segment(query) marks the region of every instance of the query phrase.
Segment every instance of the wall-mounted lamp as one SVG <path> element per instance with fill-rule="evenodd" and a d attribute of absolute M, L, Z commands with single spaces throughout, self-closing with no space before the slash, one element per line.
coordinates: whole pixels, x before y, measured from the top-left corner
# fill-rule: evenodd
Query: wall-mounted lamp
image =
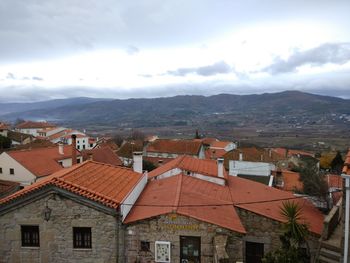
<path fill-rule="evenodd" d="M 54 193 L 53 195 L 49 197 L 46 201 L 46 205 L 43 212 L 44 212 L 44 217 L 45 221 L 49 221 L 51 216 L 52 210 L 52 209 L 48 207 L 48 201 L 51 199 L 56 200 L 56 197 Z"/>

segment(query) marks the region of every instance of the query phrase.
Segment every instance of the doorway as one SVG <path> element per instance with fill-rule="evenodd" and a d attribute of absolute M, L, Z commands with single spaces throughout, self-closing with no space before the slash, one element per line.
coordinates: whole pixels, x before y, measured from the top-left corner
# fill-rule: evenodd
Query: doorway
<path fill-rule="evenodd" d="M 200 263 L 201 247 L 201 241 L 200 237 L 186 236 L 180 236 L 180 263 Z"/>
<path fill-rule="evenodd" d="M 263 262 L 260 260 L 263 258 L 264 254 L 264 244 L 262 243 L 251 242 L 247 242 L 245 243 L 246 249 L 245 247 L 246 253 L 246 263 L 259 263 Z"/>

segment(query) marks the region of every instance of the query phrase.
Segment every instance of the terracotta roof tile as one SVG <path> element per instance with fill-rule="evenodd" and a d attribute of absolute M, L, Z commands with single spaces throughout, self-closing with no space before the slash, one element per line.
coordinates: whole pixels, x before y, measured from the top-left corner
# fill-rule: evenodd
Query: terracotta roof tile
<path fill-rule="evenodd" d="M 211 149 L 209 148 L 205 150 L 205 158 L 208 159 L 212 159 L 223 158 L 224 156 L 227 152 L 223 149 Z"/>
<path fill-rule="evenodd" d="M 160 180 L 153 181 L 149 183 L 126 219 L 124 223 L 128 223 L 164 214 L 175 212 L 179 214 L 191 217 L 206 222 L 224 227 L 240 233 L 246 233 L 233 206 L 231 205 L 207 207 L 203 208 L 196 205 L 206 205 L 210 204 L 215 205 L 222 203 L 231 204 L 230 194 L 227 188 L 195 178 L 186 176 L 179 174 L 179 175 Z"/>
<path fill-rule="evenodd" d="M 9 130 L 10 129 L 10 125 L 7 124 L 3 122 L 0 122 L 0 130 Z"/>
<path fill-rule="evenodd" d="M 82 151 L 83 159 L 88 161 L 90 153 L 92 156 L 92 160 L 103 163 L 110 164 L 116 166 L 120 166 L 123 164 L 122 163 L 118 156 L 112 149 L 107 146 L 103 146 L 103 147 L 96 148 L 91 150 L 86 150 Z"/>
<path fill-rule="evenodd" d="M 12 193 L 20 189 L 20 184 L 16 182 L 10 181 L 0 180 L 0 197 L 2 197 Z"/>
<path fill-rule="evenodd" d="M 149 178 L 156 177 L 164 173 L 173 169 L 178 168 L 184 171 L 188 171 L 209 176 L 218 177 L 218 169 L 217 162 L 214 160 L 202 159 L 198 159 L 190 156 L 183 155 L 178 157 L 155 169 L 149 173 Z M 224 177 L 227 178 L 227 173 L 224 169 Z"/>
<path fill-rule="evenodd" d="M 303 222 L 308 223 L 311 231 L 319 235 L 321 234 L 323 227 L 323 215 L 308 200 L 297 198 L 296 200 L 293 194 L 273 188 L 241 178 L 230 176 L 228 180 L 228 185 L 222 186 L 199 179 L 180 174 L 175 176 L 149 182 L 149 183 L 124 222 L 129 223 L 173 212 L 195 218 L 199 220 L 214 224 L 241 233 L 245 233 L 245 229 L 235 209 L 235 207 L 253 212 L 260 215 L 280 222 L 284 222 L 284 218 L 280 215 L 280 208 L 285 200 L 294 199 L 293 201 L 299 203 L 302 207 Z"/>
<path fill-rule="evenodd" d="M 202 142 L 201 141 L 189 140 L 180 140 L 162 139 L 158 139 L 148 145 L 146 149 L 147 152 L 164 153 L 179 154 L 198 155 L 201 147 L 202 146 Z"/>
<path fill-rule="evenodd" d="M 300 180 L 300 175 L 299 173 L 287 170 L 280 170 L 283 181 L 283 186 L 281 187 L 277 187 L 285 191 L 293 191 L 291 192 L 297 191 L 301 191 L 303 188 L 303 184 Z M 276 177 L 276 171 L 273 171 L 273 173 Z"/>
<path fill-rule="evenodd" d="M 280 155 L 280 156 L 285 157 L 287 154 L 288 156 L 289 157 L 295 155 L 302 155 L 314 157 L 314 154 L 312 153 L 300 150 L 296 150 L 283 148 L 274 148 L 270 149 L 272 150 Z"/>
<path fill-rule="evenodd" d="M 223 149 L 231 143 L 233 142 L 227 141 L 213 141 L 210 145 L 211 148 L 219 148 Z"/>
<path fill-rule="evenodd" d="M 59 153 L 58 147 L 46 147 L 31 149 L 20 150 L 10 151 L 6 153 L 11 156 L 11 157 L 21 164 L 33 174 L 38 177 L 46 176 L 51 174 L 64 168 L 57 162 L 60 160 L 71 158 L 72 146 L 64 146 L 63 154 Z M 80 152 L 76 150 L 78 156 L 80 156 Z"/>
<path fill-rule="evenodd" d="M 350 148 L 345 158 L 343 170 L 344 175 L 345 174 L 350 175 Z"/>
<path fill-rule="evenodd" d="M 28 121 L 24 121 L 26 122 L 19 123 L 16 127 L 16 128 L 21 129 L 40 128 L 43 128 L 56 127 L 56 125 L 46 122 L 40 122 Z"/>
<path fill-rule="evenodd" d="M 138 182 L 141 178 L 143 174 L 136 173 L 131 170 L 126 168 L 116 167 L 106 164 L 99 163 L 91 161 L 88 161 L 83 163 L 57 172 L 35 183 L 12 195 L 0 200 L 0 204 L 11 202 L 26 195 L 50 185 L 58 187 L 82 196 L 94 201 L 101 203 L 109 207 L 116 208 L 118 207 L 120 203 Z"/>

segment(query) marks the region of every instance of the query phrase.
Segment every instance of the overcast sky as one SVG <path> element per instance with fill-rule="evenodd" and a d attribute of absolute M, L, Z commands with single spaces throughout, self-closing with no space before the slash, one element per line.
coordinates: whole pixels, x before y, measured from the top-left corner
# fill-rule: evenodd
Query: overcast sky
<path fill-rule="evenodd" d="M 170 96 L 180 94 L 197 94 L 208 95 L 222 93 L 242 94 L 272 92 L 287 90 L 301 90 L 316 93 L 350 98 L 350 0 L 328 0 L 186 0 L 48 0 L 0 0 L 0 101 L 31 101 L 80 96 L 121 98 Z"/>

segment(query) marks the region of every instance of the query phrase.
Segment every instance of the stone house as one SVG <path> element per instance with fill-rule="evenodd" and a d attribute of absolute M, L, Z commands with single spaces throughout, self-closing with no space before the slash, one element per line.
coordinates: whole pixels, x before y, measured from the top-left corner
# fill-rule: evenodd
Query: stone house
<path fill-rule="evenodd" d="M 147 182 L 147 176 L 137 173 L 130 169 L 90 161 L 59 171 L 44 179 L 31 185 L 16 193 L 0 200 L 0 263 L 37 262 L 123 262 L 123 228 L 121 224 L 125 218 Z"/>
<path fill-rule="evenodd" d="M 52 128 L 56 127 L 56 125 L 46 122 L 39 122 L 29 121 L 25 121 L 16 125 L 15 130 L 21 133 L 29 134 L 35 137 L 38 136 L 39 136 L 39 131 L 44 130 L 42 129 Z"/>
<path fill-rule="evenodd" d="M 282 232 L 282 225 L 285 219 L 280 215 L 280 208 L 285 201 L 291 199 L 302 207 L 302 213 L 303 221 L 308 224 L 311 234 L 308 242 L 313 256 L 317 250 L 317 244 L 323 228 L 323 215 L 308 200 L 297 198 L 291 193 L 272 188 L 256 182 L 233 176 L 221 176 L 219 171 L 220 163 L 216 168 L 217 173 L 213 173 L 214 169 L 207 168 L 207 163 L 201 163 L 196 162 L 195 167 L 208 171 L 212 171 L 210 176 L 215 176 L 220 180 L 210 180 L 206 177 L 195 176 L 183 170 L 166 176 L 153 176 L 147 185 L 124 222 L 126 226 L 125 249 L 126 262 L 173 262 L 177 263 L 200 262 L 244 262 L 251 263 L 260 262 L 263 255 L 269 251 L 280 246 L 279 236 Z M 150 173 L 162 175 L 167 164 L 156 169 Z M 197 167 L 203 165 L 202 169 Z"/>

